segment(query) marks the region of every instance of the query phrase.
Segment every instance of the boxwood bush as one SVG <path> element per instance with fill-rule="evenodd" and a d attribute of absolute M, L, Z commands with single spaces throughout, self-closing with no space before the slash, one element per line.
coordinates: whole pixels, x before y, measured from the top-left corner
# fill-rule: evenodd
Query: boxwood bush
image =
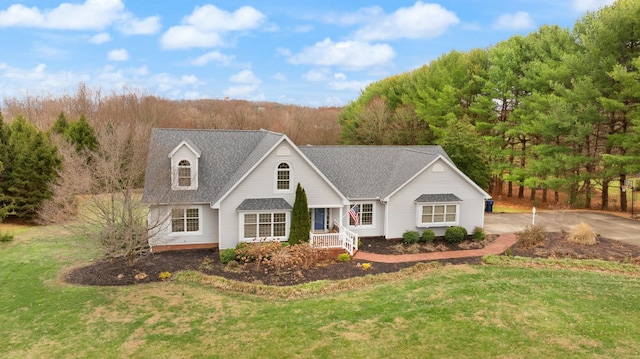
<path fill-rule="evenodd" d="M 435 234 L 433 230 L 428 229 L 424 231 L 421 236 L 421 241 L 424 242 L 429 243 L 433 242 L 435 238 Z"/>
<path fill-rule="evenodd" d="M 453 244 L 462 242 L 466 237 L 467 236 L 467 232 L 465 228 L 460 226 L 453 226 L 455 227 L 450 227 L 446 229 L 445 234 L 445 240 L 448 242 Z"/>
<path fill-rule="evenodd" d="M 403 238 L 404 242 L 408 244 L 412 244 L 417 243 L 420 238 L 420 233 L 416 231 L 405 231 L 403 234 Z"/>
<path fill-rule="evenodd" d="M 479 242 L 485 239 L 485 233 L 482 227 L 474 227 L 472 234 L 473 240 L 477 242 Z"/>

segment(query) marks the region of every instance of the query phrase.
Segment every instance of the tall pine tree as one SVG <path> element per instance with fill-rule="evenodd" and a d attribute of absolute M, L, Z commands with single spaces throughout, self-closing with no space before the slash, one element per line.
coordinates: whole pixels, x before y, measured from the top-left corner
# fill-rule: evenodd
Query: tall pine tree
<path fill-rule="evenodd" d="M 34 219 L 38 208 L 43 201 L 51 197 L 51 183 L 56 177 L 61 164 L 56 147 L 51 144 L 47 136 L 39 131 L 22 116 L 18 116 L 10 125 L 6 152 L 7 160 L 4 166 L 3 179 L 0 183 L 0 189 L 4 195 L 0 207 L 10 206 L 12 214 L 19 218 Z"/>
<path fill-rule="evenodd" d="M 289 235 L 289 243 L 293 245 L 309 241 L 309 234 L 311 230 L 311 224 L 306 193 L 299 182 L 296 191 L 296 195 L 292 213 L 291 223 Z"/>

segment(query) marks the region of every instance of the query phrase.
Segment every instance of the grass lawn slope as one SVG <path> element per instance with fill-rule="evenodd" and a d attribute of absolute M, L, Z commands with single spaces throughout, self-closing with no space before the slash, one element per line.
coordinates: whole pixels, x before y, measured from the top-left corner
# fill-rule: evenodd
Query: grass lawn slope
<path fill-rule="evenodd" d="M 64 284 L 58 281 L 60 274 L 69 266 L 85 264 L 99 254 L 86 238 L 73 237 L 58 227 L 37 227 L 17 230 L 13 242 L 0 243 L 0 345 L 3 358 L 231 358 L 328 358 L 439 358 L 444 357 L 467 358 L 630 358 L 640 356 L 640 277 L 632 273 L 626 274 L 548 266 L 493 265 L 473 266 L 440 266 L 423 274 L 378 282 L 367 287 L 295 300 L 276 299 L 224 291 L 199 283 L 179 280 L 125 287 L 87 287 Z"/>

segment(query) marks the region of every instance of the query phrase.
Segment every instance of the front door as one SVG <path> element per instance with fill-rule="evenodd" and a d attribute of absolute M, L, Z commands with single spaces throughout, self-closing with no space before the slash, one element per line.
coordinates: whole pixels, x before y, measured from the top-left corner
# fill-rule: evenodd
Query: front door
<path fill-rule="evenodd" d="M 314 211 L 314 224 L 313 229 L 316 231 L 321 231 L 325 230 L 325 209 L 323 208 L 315 208 Z"/>

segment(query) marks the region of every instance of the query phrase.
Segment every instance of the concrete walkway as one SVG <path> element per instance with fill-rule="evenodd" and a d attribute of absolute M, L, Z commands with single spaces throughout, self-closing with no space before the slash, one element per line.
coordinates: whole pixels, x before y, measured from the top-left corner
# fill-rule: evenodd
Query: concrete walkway
<path fill-rule="evenodd" d="M 354 259 L 374 262 L 387 263 L 396 263 L 422 261 L 438 260 L 456 258 L 481 257 L 490 254 L 500 254 L 516 243 L 516 237 L 514 233 L 501 234 L 500 236 L 484 248 L 468 250 L 448 251 L 412 254 L 392 255 L 377 254 L 359 251 L 354 255 Z"/>

